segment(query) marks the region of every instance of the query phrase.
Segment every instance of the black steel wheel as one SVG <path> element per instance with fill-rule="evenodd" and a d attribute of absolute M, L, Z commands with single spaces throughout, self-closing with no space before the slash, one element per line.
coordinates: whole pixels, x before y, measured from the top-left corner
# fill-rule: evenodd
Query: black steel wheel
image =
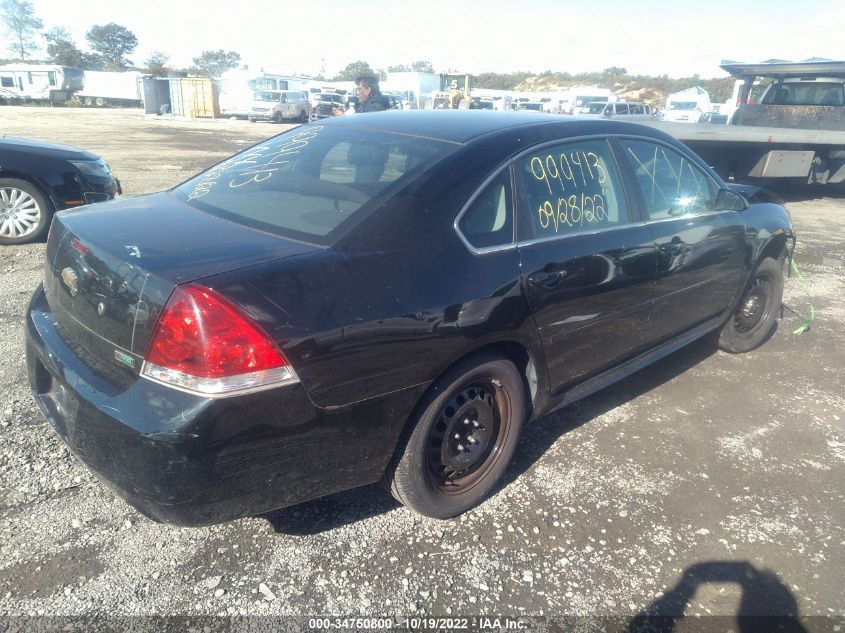
<path fill-rule="evenodd" d="M 481 502 L 493 488 L 504 472 L 514 452 L 525 415 L 525 400 L 522 377 L 510 361 L 491 354 L 482 354 L 465 360 L 448 371 L 428 392 L 410 423 L 399 449 L 398 458 L 384 476 L 392 492 L 398 500 L 421 514 L 437 518 L 449 518 L 462 513 Z"/>
<path fill-rule="evenodd" d="M 751 277 L 730 319 L 725 323 L 720 334 L 719 346 L 722 350 L 733 353 L 742 353 L 755 349 L 768 339 L 775 329 L 781 305 L 783 292 L 783 274 L 782 263 L 772 258 L 765 258 L 760 263 Z"/>

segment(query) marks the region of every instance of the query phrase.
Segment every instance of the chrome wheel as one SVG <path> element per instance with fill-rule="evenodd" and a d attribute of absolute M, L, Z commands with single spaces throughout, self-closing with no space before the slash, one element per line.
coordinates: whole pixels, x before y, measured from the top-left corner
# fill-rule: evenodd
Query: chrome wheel
<path fill-rule="evenodd" d="M 19 239 L 34 233 L 39 227 L 42 215 L 42 210 L 36 199 L 25 191 L 12 187 L 0 187 L 0 237 Z"/>

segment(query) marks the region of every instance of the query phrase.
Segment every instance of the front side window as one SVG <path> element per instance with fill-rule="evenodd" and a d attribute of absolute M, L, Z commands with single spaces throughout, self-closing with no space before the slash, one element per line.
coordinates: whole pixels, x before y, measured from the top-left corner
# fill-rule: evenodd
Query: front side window
<path fill-rule="evenodd" d="M 688 111 L 695 110 L 697 106 L 697 102 L 672 102 L 668 109 L 677 110 L 683 110 Z"/>
<path fill-rule="evenodd" d="M 711 211 L 715 209 L 715 199 L 717 191 L 715 184 L 700 167 L 680 153 L 666 146 L 647 141 L 623 141 L 623 150 L 626 158 L 632 166 L 650 218 L 657 219 Z"/>
<path fill-rule="evenodd" d="M 281 96 L 280 93 L 267 91 L 263 91 L 261 92 L 256 92 L 254 97 L 255 101 L 266 102 L 278 102 Z"/>
<path fill-rule="evenodd" d="M 521 222 L 520 239 L 533 239 L 589 231 L 622 225 L 631 221 L 625 201 L 620 177 L 612 159 L 609 145 L 604 141 L 583 141 L 550 146 L 527 155 L 518 161 L 527 198 L 529 215 L 526 222 Z"/>
<path fill-rule="evenodd" d="M 172 191 L 176 197 L 199 209 L 235 222 L 315 243 L 328 244 L 361 212 L 366 212 L 367 204 L 393 184 L 410 179 L 420 170 L 453 151 L 457 144 L 405 135 L 308 125 L 281 134 L 240 153 L 178 186 Z"/>
<path fill-rule="evenodd" d="M 466 239 L 477 249 L 506 245 L 511 244 L 514 238 L 511 188 L 510 183 L 510 171 L 506 169 L 492 181 L 478 197 L 462 217 L 459 223 L 459 229 Z"/>

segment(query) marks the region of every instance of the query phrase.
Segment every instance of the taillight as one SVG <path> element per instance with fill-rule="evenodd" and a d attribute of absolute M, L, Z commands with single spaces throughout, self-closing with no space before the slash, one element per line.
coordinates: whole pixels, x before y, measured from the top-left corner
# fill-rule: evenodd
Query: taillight
<path fill-rule="evenodd" d="M 189 284 L 175 289 L 158 319 L 148 347 L 141 375 L 149 379 L 190 392 L 211 396 L 222 396 L 269 388 L 296 381 L 297 377 L 285 355 L 259 326 L 226 299 L 208 288 L 195 284 Z"/>

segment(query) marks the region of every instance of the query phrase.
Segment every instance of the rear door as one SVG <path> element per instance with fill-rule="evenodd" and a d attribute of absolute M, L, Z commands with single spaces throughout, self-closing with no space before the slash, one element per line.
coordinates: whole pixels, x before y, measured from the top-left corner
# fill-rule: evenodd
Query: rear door
<path fill-rule="evenodd" d="M 719 185 L 696 161 L 681 150 L 651 139 L 622 139 L 621 143 L 622 159 L 633 173 L 639 199 L 658 253 L 658 268 L 654 311 L 649 336 L 655 340 L 665 339 L 719 315 L 731 306 L 744 272 L 745 224 L 739 212 L 717 208 L 716 202 Z"/>
<path fill-rule="evenodd" d="M 519 250 L 523 282 L 545 352 L 552 393 L 556 394 L 634 354 L 644 346 L 656 271 L 656 250 L 650 232 L 637 215 L 636 206 L 629 201 L 608 143 L 603 138 L 546 144 L 517 160 L 517 180 L 521 190 L 518 220 Z"/>

